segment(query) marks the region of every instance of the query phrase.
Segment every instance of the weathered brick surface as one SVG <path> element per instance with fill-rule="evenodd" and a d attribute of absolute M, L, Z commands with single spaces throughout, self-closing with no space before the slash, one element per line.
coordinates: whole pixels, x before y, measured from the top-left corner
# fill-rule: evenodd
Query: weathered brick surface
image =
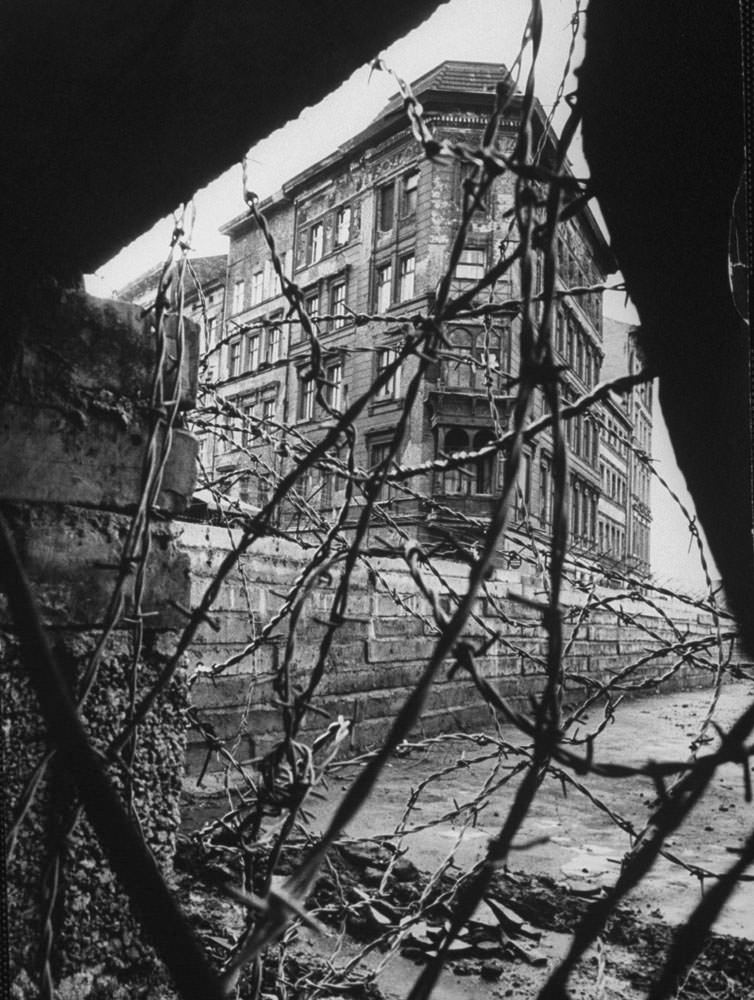
<path fill-rule="evenodd" d="M 348 620 L 335 632 L 315 701 L 317 709 L 353 720 L 352 745 L 365 747 L 384 737 L 399 708 L 421 676 L 438 635 L 415 615 L 432 618 L 428 602 L 414 591 L 403 564 L 383 562 L 378 567 L 382 584 L 361 569 L 353 575 Z M 221 630 L 204 629 L 190 656 L 201 669 L 192 688 L 193 703 L 219 736 L 239 741 L 237 754 L 257 755 L 281 735 L 281 713 L 272 701 L 271 674 L 284 655 L 285 625 L 277 628 L 278 645 L 262 645 L 212 681 L 208 669 L 243 649 L 249 635 L 258 634 L 280 603 L 280 594 L 286 594 L 304 565 L 305 553 L 281 539 L 259 539 L 243 561 L 243 574 L 234 571 L 213 609 Z M 547 641 L 533 610 L 508 598 L 515 582 L 509 570 L 496 575 L 488 584 L 489 595 L 477 601 L 475 610 L 482 621 L 470 622 L 463 633 L 470 638 L 501 634 L 478 663 L 479 670 L 512 705 L 523 708 L 545 682 Z M 655 645 L 646 628 L 672 642 L 677 640 L 673 629 L 639 602 L 624 600 L 619 603 L 624 614 L 636 616 L 642 628 L 632 627 L 605 610 L 591 612 L 577 628 L 564 663 L 566 694 L 570 700 L 591 689 L 592 683 L 614 677 Z M 490 715 L 470 681 L 459 675 L 448 678 L 449 661 L 438 671 L 415 731 L 430 734 L 458 726 L 476 728 L 489 724 Z M 307 597 L 297 629 L 291 682 L 304 687 L 316 659 L 330 605 L 337 579 Z M 192 564 L 192 597 L 198 601 L 230 544 L 225 529 L 185 524 L 181 542 Z M 679 602 L 666 602 L 665 610 L 682 633 L 711 634 L 713 625 Z M 659 677 L 674 666 L 676 657 L 663 655 L 634 670 L 626 680 L 632 685 Z M 453 593 L 464 593 L 468 568 L 449 562 L 439 564 L 440 573 Z M 708 682 L 708 674 L 685 666 L 675 672 L 668 686 L 691 686 Z M 204 762 L 207 748 L 194 736 L 188 755 L 188 771 L 195 772 Z M 310 713 L 304 720 L 304 735 L 320 732 L 327 722 L 319 713 Z M 578 592 L 564 592 L 564 605 L 577 608 L 585 599 Z M 412 614 L 385 591 L 385 585 L 395 590 Z M 522 589 L 534 593 L 535 581 L 525 580 Z M 500 621 L 495 607 L 513 621 Z M 565 635 L 570 638 L 573 624 L 566 624 Z M 246 580 L 246 590 L 239 590 L 239 580 Z"/>

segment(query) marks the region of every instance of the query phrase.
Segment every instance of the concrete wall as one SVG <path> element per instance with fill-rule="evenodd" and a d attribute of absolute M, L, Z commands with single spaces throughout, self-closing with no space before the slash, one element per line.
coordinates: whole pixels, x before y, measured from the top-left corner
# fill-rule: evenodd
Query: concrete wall
<path fill-rule="evenodd" d="M 0 375 L 0 503 L 57 660 L 77 696 L 107 620 L 133 509 L 141 493 L 142 467 L 151 427 L 147 406 L 156 359 L 156 337 L 138 307 L 96 300 L 78 293 L 60 293 L 52 288 L 42 292 L 16 331 L 16 340 Z M 5 767 L 1 779 L 6 819 L 16 841 L 7 866 L 11 972 L 17 996 L 37 997 L 40 968 L 47 961 L 60 996 L 119 995 L 112 977 L 120 972 L 133 988 L 134 969 L 149 975 L 160 967 L 85 816 L 67 837 L 65 832 L 77 803 L 73 778 L 54 757 L 27 802 L 25 795 L 50 742 L 28 666 L 20 654 L 17 630 L 4 596 L 0 600 L 0 724 L 4 733 Z M 90 743 L 103 754 L 128 718 L 131 678 L 136 670 L 137 698 L 141 698 L 165 666 L 183 617 L 173 604 L 187 605 L 190 578 L 187 554 L 176 547 L 174 530 L 166 519 L 151 524 L 146 586 L 142 599 L 146 630 L 138 645 L 133 621 L 136 573 L 127 573 L 122 602 L 81 713 Z M 185 746 L 186 675 L 182 667 L 165 689 L 140 732 L 131 768 L 134 809 L 147 845 L 163 871 L 170 872 L 179 817 L 178 804 Z M 164 517 L 181 508 L 194 486 L 196 442 L 178 429 L 173 438 L 156 503 Z M 175 346 L 168 337 L 164 392 L 178 394 L 185 409 L 194 403 L 198 330 L 188 325 L 183 365 L 176 379 Z M 107 773 L 118 791 L 125 792 L 124 769 L 112 764 Z M 60 859 L 57 893 L 49 895 L 54 861 Z"/>
<path fill-rule="evenodd" d="M 211 726 L 240 759 L 248 759 L 271 745 L 281 734 L 279 710 L 271 703 L 273 672 L 282 659 L 287 635 L 287 621 L 277 626 L 263 643 L 213 679 L 211 667 L 244 650 L 273 618 L 305 564 L 305 553 L 291 543 L 268 538 L 259 540 L 224 585 L 213 610 L 215 628 L 205 624 L 190 654 L 192 677 L 191 701 L 201 720 Z M 374 560 L 379 580 L 362 565 L 353 574 L 347 621 L 337 632 L 314 704 L 334 719 L 339 714 L 354 721 L 353 744 L 362 748 L 383 739 L 399 705 L 416 682 L 433 646 L 433 630 L 416 615 L 432 620 L 426 601 L 420 597 L 403 563 Z M 543 683 L 546 643 L 536 610 L 510 598 L 510 591 L 541 601 L 541 586 L 532 578 L 521 578 L 521 571 L 498 570 L 476 605 L 482 623 L 469 622 L 465 635 L 483 637 L 484 625 L 503 634 L 479 662 L 486 677 L 517 707 L 523 707 Z M 614 611 L 592 609 L 580 628 L 565 660 L 567 703 L 576 705 L 591 679 L 605 680 L 658 644 L 639 628 L 619 621 Z M 434 684 L 416 732 L 428 735 L 454 728 L 482 727 L 490 721 L 489 712 L 469 680 L 458 674 L 451 679 L 443 669 Z M 310 590 L 296 634 L 293 680 L 306 678 L 315 661 L 337 578 L 336 574 L 320 580 Z M 228 530 L 185 523 L 179 541 L 189 556 L 192 569 L 192 602 L 197 602 L 231 543 Z M 712 634 L 712 620 L 678 601 L 659 602 L 681 632 L 690 636 Z M 671 627 L 643 603 L 622 599 L 618 606 L 669 643 L 676 641 Z M 436 567 L 447 585 L 461 594 L 465 588 L 466 568 L 455 562 L 436 562 Z M 195 775 L 206 761 L 208 745 L 194 732 L 189 737 L 187 772 Z M 668 685 L 691 686 L 709 682 L 709 672 L 683 666 Z M 632 674 L 631 681 L 660 676 L 674 660 L 664 655 Z M 304 728 L 312 734 L 328 725 L 322 715 L 311 713 Z M 575 613 L 584 602 L 583 594 L 565 591 L 564 604 Z M 575 622 L 567 617 L 563 635 L 569 639 Z M 406 607 L 398 605 L 388 590 L 399 594 Z M 502 623 L 494 603 L 511 621 Z M 215 754 L 210 767 L 221 766 Z"/>

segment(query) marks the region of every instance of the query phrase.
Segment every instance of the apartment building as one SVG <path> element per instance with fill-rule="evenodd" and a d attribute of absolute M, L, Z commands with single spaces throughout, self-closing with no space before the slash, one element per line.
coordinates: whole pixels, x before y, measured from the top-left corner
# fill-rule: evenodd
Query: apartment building
<path fill-rule="evenodd" d="M 471 169 L 451 158 L 426 159 L 408 127 L 402 100 L 396 96 L 369 127 L 288 182 L 261 204 L 284 275 L 295 281 L 317 332 L 325 377 L 324 397 L 316 398 L 309 335 L 283 295 L 266 238 L 248 211 L 221 227 L 229 239 L 222 331 L 211 354 L 212 373 L 227 410 L 204 443 L 203 460 L 212 477 L 244 501 L 263 506 L 279 477 L 332 425 L 332 415 L 365 398 L 376 378 L 392 364 L 414 316 L 431 312 L 440 281 L 449 270 L 453 242 L 459 227 Z M 403 466 L 418 466 L 457 452 L 477 451 L 510 425 L 520 358 L 519 275 L 511 268 L 489 293 L 496 303 L 513 303 L 486 325 L 473 317 L 447 323 L 441 356 L 426 368 L 408 414 L 397 460 Z M 609 548 L 619 562 L 634 542 L 633 518 L 648 525 L 648 513 L 626 484 L 605 502 L 608 466 L 628 484 L 627 457 L 612 448 L 606 419 L 620 422 L 622 434 L 632 437 L 634 415 L 651 429 L 651 401 L 595 409 L 563 423 L 570 454 L 568 500 L 572 551 L 588 557 Z M 379 500 L 384 522 L 432 544 L 471 542 L 478 537 L 503 482 L 503 456 L 491 453 L 458 469 L 424 471 L 404 484 L 384 488 Z M 498 84 L 509 77 L 502 65 L 446 61 L 411 85 L 436 136 L 476 148 L 487 124 Z M 553 338 L 565 402 L 578 398 L 602 379 L 606 347 L 601 292 L 558 299 Z M 503 252 L 510 253 L 514 179 L 508 172 L 496 181 L 471 218 L 463 250 L 451 273 L 450 297 L 471 289 Z M 514 554 L 531 535 L 550 533 L 553 514 L 552 438 L 546 431 L 524 448 L 507 550 Z M 420 362 L 411 356 L 366 403 L 356 419 L 355 464 L 362 470 L 375 469 L 384 460 Z M 603 234 L 587 207 L 561 224 L 557 242 L 559 289 L 601 283 L 614 264 Z M 313 513 L 326 523 L 343 499 L 345 480 L 333 465 L 311 470 L 282 506 L 280 528 L 301 529 Z M 521 109 L 521 95 L 514 94 L 498 127 L 499 149 L 513 151 Z M 534 141 L 552 142 L 541 106 L 535 105 Z M 532 417 L 545 413 L 543 396 L 535 391 Z M 538 257 L 536 280 L 541 288 L 542 260 Z M 611 517 L 623 534 L 606 527 Z"/>

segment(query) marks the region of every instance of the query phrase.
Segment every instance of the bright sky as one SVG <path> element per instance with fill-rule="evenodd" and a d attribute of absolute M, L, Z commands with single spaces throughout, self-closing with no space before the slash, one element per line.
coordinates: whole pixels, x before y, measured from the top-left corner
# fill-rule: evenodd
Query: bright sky
<path fill-rule="evenodd" d="M 364 67 L 352 75 L 337 91 L 255 146 L 249 154 L 249 187 L 262 197 L 277 190 L 284 181 L 323 157 L 370 122 L 398 88 L 390 75 Z M 380 54 L 392 69 L 410 82 L 446 59 L 501 62 L 511 67 L 516 57 L 529 10 L 529 0 L 451 0 L 421 26 Z M 695 591 L 705 586 L 697 553 L 688 551 L 690 534 L 675 504 L 653 478 L 652 568 L 659 582 L 674 582 Z M 218 232 L 219 226 L 243 211 L 241 171 L 237 165 L 195 195 L 196 220 L 191 243 L 196 254 L 226 253 L 228 240 Z M 571 24 L 576 0 L 543 0 L 544 36 L 537 64 L 536 93 L 547 112 L 555 99 L 571 39 Z M 87 280 L 87 288 L 92 294 L 106 296 L 165 258 L 172 230 L 172 219 L 167 218 L 122 251 Z M 655 404 L 653 451 L 659 468 L 690 509 L 694 511 L 675 462 L 664 425 Z M 620 293 L 607 293 L 604 312 L 617 319 L 634 323 L 637 317 Z M 588 174 L 578 141 L 571 148 L 571 161 L 578 176 Z M 583 16 L 572 65 L 577 67 L 583 55 Z M 562 124 L 567 110 L 562 105 L 555 117 L 556 128 Z M 575 77 L 571 74 L 566 83 L 565 94 L 575 90 Z"/>

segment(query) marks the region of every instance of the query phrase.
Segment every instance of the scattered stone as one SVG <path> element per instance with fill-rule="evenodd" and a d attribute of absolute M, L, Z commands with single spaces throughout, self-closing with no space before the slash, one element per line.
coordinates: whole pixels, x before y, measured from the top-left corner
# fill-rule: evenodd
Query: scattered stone
<path fill-rule="evenodd" d="M 502 974 L 505 968 L 505 964 L 500 960 L 494 959 L 483 962 L 481 966 L 480 973 L 481 977 L 486 980 L 491 981 L 498 979 Z"/>

